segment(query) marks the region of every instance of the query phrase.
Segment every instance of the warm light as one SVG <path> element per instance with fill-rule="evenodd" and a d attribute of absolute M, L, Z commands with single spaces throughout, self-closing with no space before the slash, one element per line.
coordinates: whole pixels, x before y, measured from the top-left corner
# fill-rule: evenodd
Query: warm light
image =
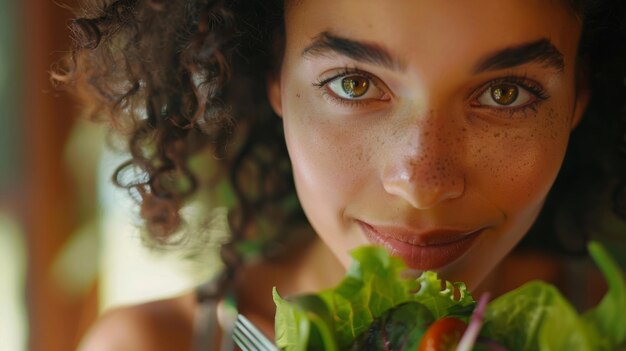
<path fill-rule="evenodd" d="M 0 325 L 3 325 L 0 329 L 0 351 L 17 351 L 26 350 L 26 331 L 27 327 L 25 301 L 26 258 L 24 237 L 16 221 L 5 214 L 0 213 L 0 267 L 10 267 L 10 269 L 0 269 Z"/>

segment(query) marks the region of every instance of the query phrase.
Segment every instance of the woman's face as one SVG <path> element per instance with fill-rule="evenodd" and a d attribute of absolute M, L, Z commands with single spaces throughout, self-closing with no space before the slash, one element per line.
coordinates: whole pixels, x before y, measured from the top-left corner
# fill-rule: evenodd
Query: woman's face
<path fill-rule="evenodd" d="M 314 229 L 345 266 L 349 264 L 349 250 L 367 243 L 381 244 L 417 270 L 436 270 L 449 280 L 463 280 L 473 289 L 525 234 L 537 216 L 562 163 L 570 131 L 577 122 L 587 101 L 576 89 L 576 53 L 581 24 L 562 1 L 526 0 L 479 0 L 465 1 L 395 0 L 389 3 L 377 0 L 300 0 L 286 3 L 286 43 L 280 79 L 270 82 L 270 100 L 282 118 L 299 198 Z"/>

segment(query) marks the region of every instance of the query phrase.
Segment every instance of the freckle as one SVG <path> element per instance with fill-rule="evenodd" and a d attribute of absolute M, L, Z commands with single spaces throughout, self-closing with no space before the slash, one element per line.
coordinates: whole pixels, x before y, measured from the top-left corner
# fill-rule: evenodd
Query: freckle
<path fill-rule="evenodd" d="M 500 136 L 500 133 L 496 133 L 495 132 L 494 137 L 496 137 L 496 138 Z"/>
<path fill-rule="evenodd" d="M 300 98 L 301 96 L 298 92 L 296 95 L 297 98 Z"/>

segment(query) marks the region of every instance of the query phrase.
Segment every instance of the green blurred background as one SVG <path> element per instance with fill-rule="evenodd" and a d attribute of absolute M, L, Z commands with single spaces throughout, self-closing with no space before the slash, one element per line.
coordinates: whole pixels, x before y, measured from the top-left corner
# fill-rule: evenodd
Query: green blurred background
<path fill-rule="evenodd" d="M 26 267 L 26 250 L 23 232 L 17 217 L 17 209 L 14 205 L 9 207 L 8 202 L 18 196 L 17 189 L 23 169 L 18 145 L 20 141 L 21 125 L 18 117 L 21 82 L 19 75 L 20 68 L 18 64 L 22 53 L 18 49 L 18 2 L 14 0 L 2 0 L 0 4 L 0 267 L 4 267 L 0 272 L 0 341 L 0 351 L 25 350 L 26 342 L 26 313 L 24 296 Z"/>

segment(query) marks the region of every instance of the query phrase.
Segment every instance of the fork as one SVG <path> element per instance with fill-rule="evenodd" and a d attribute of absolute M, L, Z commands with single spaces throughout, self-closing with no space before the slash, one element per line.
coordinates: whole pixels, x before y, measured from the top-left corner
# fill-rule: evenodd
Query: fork
<path fill-rule="evenodd" d="M 245 316 L 238 314 L 235 323 L 233 333 L 233 339 L 242 351 L 279 351 L 275 345 L 263 335 L 261 331 L 256 328 Z"/>

